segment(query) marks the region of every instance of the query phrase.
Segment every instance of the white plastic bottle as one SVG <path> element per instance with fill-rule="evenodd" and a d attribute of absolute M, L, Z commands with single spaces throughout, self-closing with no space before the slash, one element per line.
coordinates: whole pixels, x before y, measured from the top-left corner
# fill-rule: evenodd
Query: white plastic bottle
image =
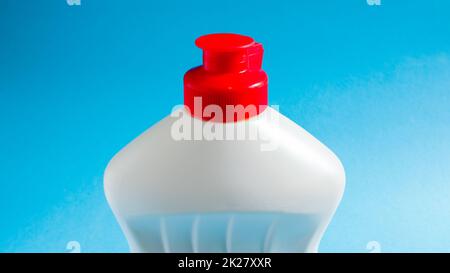
<path fill-rule="evenodd" d="M 185 105 L 147 130 L 124 148 L 111 160 L 105 172 L 104 180 L 106 197 L 128 241 L 132 252 L 316 252 L 321 238 L 343 195 L 345 180 L 344 170 L 338 158 L 326 147 L 306 131 L 271 107 L 267 106 L 267 76 L 261 69 L 263 48 L 250 37 L 233 34 L 212 34 L 198 38 L 196 44 L 203 49 L 203 65 L 192 69 L 186 73 L 184 81 Z"/>

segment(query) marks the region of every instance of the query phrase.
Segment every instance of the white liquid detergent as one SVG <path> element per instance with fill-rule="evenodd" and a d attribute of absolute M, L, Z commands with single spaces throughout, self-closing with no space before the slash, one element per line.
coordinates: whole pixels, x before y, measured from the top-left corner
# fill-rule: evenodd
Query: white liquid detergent
<path fill-rule="evenodd" d="M 132 252 L 316 252 L 321 238 L 342 197 L 345 183 L 345 174 L 341 162 L 330 150 L 299 126 L 267 104 L 267 76 L 261 68 L 263 48 L 250 37 L 233 34 L 210 34 L 197 39 L 196 44 L 203 49 L 203 65 L 192 69 L 186 73 L 184 80 L 185 105 L 150 128 L 120 151 L 110 162 L 105 172 L 104 180 L 106 197 L 128 241 Z"/>

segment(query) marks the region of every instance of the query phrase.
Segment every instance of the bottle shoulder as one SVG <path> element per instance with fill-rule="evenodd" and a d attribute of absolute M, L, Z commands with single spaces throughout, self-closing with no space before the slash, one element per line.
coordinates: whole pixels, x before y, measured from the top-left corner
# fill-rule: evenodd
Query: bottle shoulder
<path fill-rule="evenodd" d="M 342 195 L 345 178 L 345 174 L 339 159 L 326 147 L 305 130 L 274 109 L 268 108 L 256 118 L 231 124 L 212 124 L 184 115 L 191 124 L 190 129 L 182 128 L 191 132 L 191 139 L 184 139 L 174 135 L 181 128 L 176 128 L 182 113 L 170 115 L 150 128 L 125 147 L 111 160 L 105 173 L 105 190 L 116 196 L 125 193 L 138 199 L 154 197 L 154 207 L 160 207 L 163 203 L 166 210 L 176 211 L 187 206 L 182 202 L 173 202 L 173 200 L 185 200 L 191 209 L 199 209 L 210 203 L 215 204 L 216 211 L 234 206 L 238 208 L 260 208 L 284 210 L 319 210 L 321 206 L 332 207 Z M 238 130 L 236 126 L 255 127 L 259 134 L 256 139 L 210 139 L 202 135 L 203 139 L 195 139 L 194 126 L 204 128 L 210 126 L 219 131 Z M 165 196 L 165 200 L 161 200 L 160 196 Z"/>
<path fill-rule="evenodd" d="M 191 117 L 185 109 L 181 109 L 164 118 L 141 134 L 124 148 L 116 155 L 121 161 L 130 159 L 143 160 L 153 157 L 160 158 L 165 156 L 174 158 L 184 153 L 193 158 L 201 159 L 203 155 L 207 154 L 208 158 L 215 157 L 220 157 L 222 153 L 241 155 L 248 152 L 249 156 L 274 155 L 285 156 L 287 160 L 294 160 L 299 159 L 299 163 L 304 162 L 321 165 L 325 168 L 332 167 L 343 168 L 337 156 L 327 147 L 298 124 L 271 107 L 267 107 L 259 116 L 235 123 L 220 123 L 208 122 Z"/>

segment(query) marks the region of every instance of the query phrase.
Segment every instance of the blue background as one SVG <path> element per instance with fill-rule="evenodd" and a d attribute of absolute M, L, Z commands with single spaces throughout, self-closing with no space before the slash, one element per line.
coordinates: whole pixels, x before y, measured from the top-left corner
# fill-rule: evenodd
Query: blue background
<path fill-rule="evenodd" d="M 0 251 L 65 252 L 69 241 L 78 241 L 82 252 L 99 251 L 128 251 L 127 244 L 104 198 L 102 184 L 102 173 L 109 159 L 122 147 L 147 128 L 168 114 L 174 105 L 182 103 L 182 77 L 185 71 L 201 63 L 201 52 L 193 44 L 195 37 L 214 32 L 235 32 L 249 35 L 263 43 L 265 48 L 264 67 L 270 78 L 270 103 L 280 105 L 280 111 L 304 127 L 333 150 L 341 159 L 347 171 L 347 186 L 343 200 L 321 244 L 320 251 L 330 252 L 407 251 L 450 251 L 450 1 L 381 0 L 381 6 L 370 6 L 363 0 L 341 1 L 120 1 L 81 0 L 81 6 L 69 6 L 65 0 L 34 1 L 18 0 L 1 0 L 0 8 Z"/>

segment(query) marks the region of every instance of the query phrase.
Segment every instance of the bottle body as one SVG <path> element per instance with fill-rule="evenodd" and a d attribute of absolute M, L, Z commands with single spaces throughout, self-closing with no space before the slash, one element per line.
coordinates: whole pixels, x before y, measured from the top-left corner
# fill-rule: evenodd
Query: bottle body
<path fill-rule="evenodd" d="M 149 129 L 119 152 L 110 162 L 105 172 L 105 191 L 108 201 L 126 236 L 132 252 L 315 252 L 323 234 L 342 197 L 345 181 L 345 174 L 339 159 L 327 148 L 302 128 L 272 108 L 268 107 L 257 116 L 234 123 L 211 123 L 192 117 L 181 108 L 179 115 L 167 117 Z M 229 139 L 225 136 L 232 128 L 239 125 L 256 128 L 258 136 L 254 140 L 248 137 Z M 191 139 L 179 139 L 177 125 L 181 115 L 190 122 Z M 222 131 L 224 138 L 207 136 L 203 130 L 201 137 L 195 135 L 195 127 L 204 129 L 212 125 L 215 132 Z"/>

